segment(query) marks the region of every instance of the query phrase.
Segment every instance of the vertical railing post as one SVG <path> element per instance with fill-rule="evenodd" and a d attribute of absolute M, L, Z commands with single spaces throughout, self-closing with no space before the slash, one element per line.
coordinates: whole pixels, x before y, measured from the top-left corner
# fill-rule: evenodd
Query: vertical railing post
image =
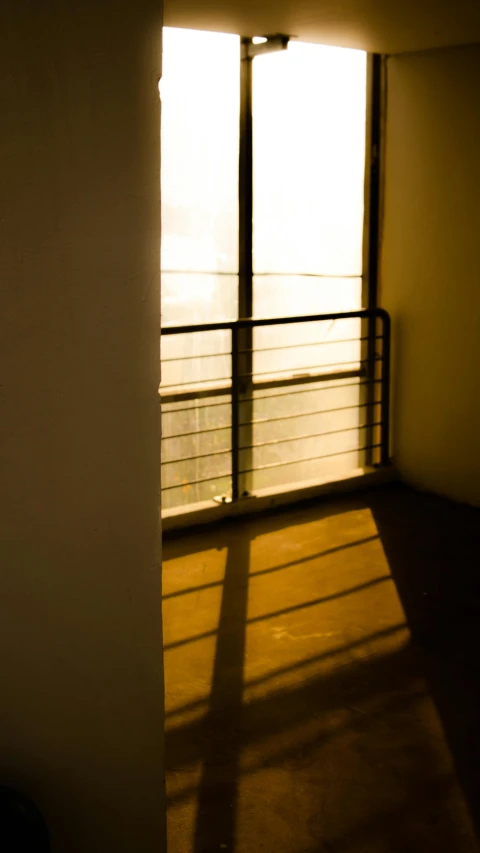
<path fill-rule="evenodd" d="M 368 211 L 368 215 L 365 221 L 366 231 L 366 254 L 363 261 L 368 265 L 363 295 L 363 305 L 372 311 L 376 309 L 378 304 L 379 223 L 380 189 L 380 155 L 381 133 L 382 81 L 383 68 L 380 54 L 374 54 L 369 57 L 368 68 L 369 97 L 368 104 L 367 139 Z M 376 316 L 372 315 L 363 326 L 367 331 L 367 384 L 366 388 L 367 414 L 366 445 L 370 447 L 375 444 L 373 424 L 375 420 L 376 340 Z M 366 451 L 366 465 L 374 464 L 375 452 L 372 448 Z"/>
<path fill-rule="evenodd" d="M 381 312 L 383 338 L 382 359 L 381 394 L 381 465 L 388 465 L 390 461 L 390 452 L 389 448 L 390 438 L 390 363 L 391 337 L 391 323 L 389 315 L 385 312 Z"/>
<path fill-rule="evenodd" d="M 239 452 L 240 406 L 239 383 L 239 330 L 237 324 L 232 324 L 231 329 L 231 442 L 232 474 L 232 501 L 238 500 L 239 496 Z"/>
<path fill-rule="evenodd" d="M 250 52 L 252 48 L 252 38 L 243 38 L 241 46 L 240 73 L 240 128 L 239 153 L 239 319 L 250 319 L 253 315 L 253 134 L 252 89 L 253 58 Z M 238 365 L 238 371 L 243 376 L 236 389 L 243 402 L 242 409 L 242 419 L 245 424 L 242 429 L 243 443 L 249 449 L 251 445 L 253 432 L 251 422 L 253 417 L 252 386 L 253 362 L 253 328 L 246 326 L 240 330 L 237 338 L 241 355 Z M 245 462 L 244 469 L 250 472 L 242 475 L 242 496 L 251 491 L 252 473 L 252 451 L 248 449 L 241 454 Z"/>
<path fill-rule="evenodd" d="M 377 369 L 376 355 L 377 333 L 377 318 L 375 314 L 371 314 L 366 322 L 368 339 L 367 344 L 366 377 L 367 375 L 366 397 L 367 405 L 366 409 L 367 427 L 365 431 L 367 451 L 366 452 L 366 462 L 369 467 L 375 464 L 375 453 L 373 446 L 375 443 L 375 430 L 373 426 L 375 419 L 375 402 Z"/>

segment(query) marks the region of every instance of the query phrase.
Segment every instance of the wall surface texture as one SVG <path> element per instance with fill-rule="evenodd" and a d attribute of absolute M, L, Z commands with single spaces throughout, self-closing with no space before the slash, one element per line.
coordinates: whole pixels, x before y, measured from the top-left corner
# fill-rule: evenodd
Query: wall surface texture
<path fill-rule="evenodd" d="M 0 784 L 15 784 L 35 798 L 51 826 L 54 851 L 149 853 L 164 850 L 163 743 L 163 702 L 159 563 L 157 549 L 159 464 L 158 359 L 159 295 L 159 79 L 161 54 L 161 0 L 86 0 L 60 3 L 53 0 L 2 0 L 0 15 L 0 483 Z"/>
<path fill-rule="evenodd" d="M 387 65 L 388 87 L 385 192 L 385 213 L 383 226 L 381 290 L 383 306 L 391 312 L 393 325 L 393 458 L 404 478 L 413 484 L 463 501 L 480 504 L 480 59 L 480 45 L 390 58 Z"/>

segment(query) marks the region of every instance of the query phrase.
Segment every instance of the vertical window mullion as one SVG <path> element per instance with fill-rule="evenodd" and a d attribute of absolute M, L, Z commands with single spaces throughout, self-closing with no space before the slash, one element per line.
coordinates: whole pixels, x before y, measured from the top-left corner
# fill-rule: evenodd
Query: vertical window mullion
<path fill-rule="evenodd" d="M 244 319 L 253 317 L 253 135 L 252 102 L 252 66 L 253 60 L 249 55 L 250 38 L 242 38 L 241 45 L 240 70 L 239 176 L 239 317 Z M 252 402 L 253 346 L 253 329 L 241 329 L 236 337 L 238 349 L 238 356 L 233 362 L 237 368 L 239 375 L 232 377 L 232 405 L 234 407 L 233 394 L 239 394 L 242 401 L 240 421 L 244 426 L 237 426 L 238 435 L 232 443 L 232 454 L 237 453 L 240 457 L 240 446 L 252 446 L 253 429 L 252 424 L 253 407 Z M 232 461 L 232 471 L 238 471 L 238 482 L 233 484 L 233 500 L 250 491 L 251 474 L 241 474 L 241 469 L 252 469 L 252 450 L 244 450 L 241 455 L 242 466 L 239 459 Z"/>

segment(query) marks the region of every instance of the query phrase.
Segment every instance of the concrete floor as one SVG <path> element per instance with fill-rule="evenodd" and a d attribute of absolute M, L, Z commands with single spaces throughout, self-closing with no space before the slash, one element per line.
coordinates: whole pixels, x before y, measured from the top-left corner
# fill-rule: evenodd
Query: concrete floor
<path fill-rule="evenodd" d="M 213 853 L 219 851 L 282 853 L 418 853 L 463 853 L 480 850 L 476 839 L 480 800 L 479 698 L 476 651 L 480 610 L 479 579 L 480 512 L 392 484 L 352 497 L 325 500 L 287 512 L 226 523 L 167 540 L 164 544 L 164 602 L 169 853 Z"/>

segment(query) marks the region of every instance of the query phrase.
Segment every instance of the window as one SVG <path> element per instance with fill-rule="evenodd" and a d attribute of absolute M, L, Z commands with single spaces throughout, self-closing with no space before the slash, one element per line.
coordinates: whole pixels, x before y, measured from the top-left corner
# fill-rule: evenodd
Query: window
<path fill-rule="evenodd" d="M 241 60 L 241 39 L 236 36 L 166 28 L 164 32 L 164 77 L 162 81 L 162 326 L 237 320 L 239 300 L 239 210 L 240 92 L 242 63 L 251 62 L 253 213 L 252 223 L 253 317 L 278 317 L 354 311 L 361 308 L 366 96 L 366 56 L 364 52 L 291 42 L 289 49 Z M 361 374 L 362 351 L 360 319 L 353 319 L 258 328 L 241 338 L 242 346 L 238 442 L 241 493 L 345 474 L 363 464 L 367 410 Z M 163 408 L 162 475 L 163 508 L 172 508 L 232 493 L 231 336 L 230 330 L 172 335 L 162 339 L 162 386 Z"/>

